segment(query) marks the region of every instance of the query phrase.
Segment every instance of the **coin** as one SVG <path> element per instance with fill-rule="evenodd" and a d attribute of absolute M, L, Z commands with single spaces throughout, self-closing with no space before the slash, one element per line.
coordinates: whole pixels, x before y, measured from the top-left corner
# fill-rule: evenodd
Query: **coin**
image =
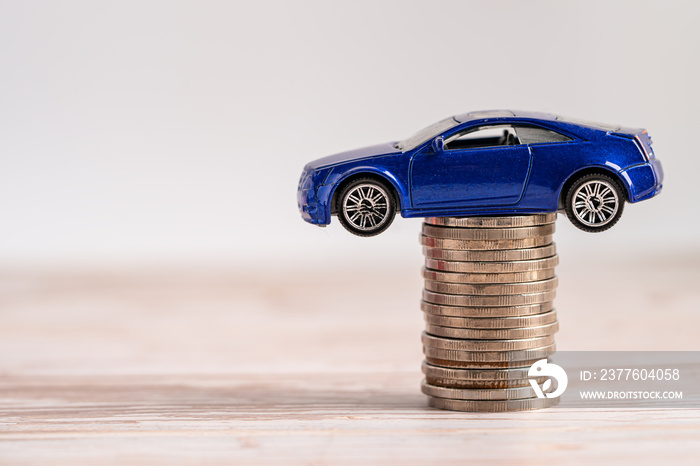
<path fill-rule="evenodd" d="M 556 311 L 551 311 L 534 315 L 519 315 L 512 317 L 478 317 L 474 318 L 466 317 L 451 317 L 440 315 L 431 314 L 427 312 L 424 313 L 425 320 L 428 324 L 448 327 L 474 329 L 513 329 L 525 327 L 534 327 L 542 325 L 550 324 L 556 321 Z"/>
<path fill-rule="evenodd" d="M 550 224 L 531 227 L 509 228 L 453 228 L 429 225 L 424 223 L 422 229 L 422 234 L 429 237 L 445 239 L 478 240 L 511 240 L 537 237 L 554 234 L 555 229 L 555 224 Z"/>
<path fill-rule="evenodd" d="M 504 297 L 512 295 L 521 295 L 535 293 L 552 291 L 556 289 L 558 281 L 556 277 L 548 279 L 534 282 L 518 283 L 479 284 L 449 283 L 430 280 L 425 280 L 425 289 L 429 291 L 449 294 L 462 295 L 471 295 L 500 296 Z"/>
<path fill-rule="evenodd" d="M 421 389 L 423 393 L 429 396 L 441 398 L 468 400 L 497 400 L 526 399 L 536 397 L 536 393 L 530 385 L 524 387 L 500 389 L 465 389 L 441 387 L 429 384 L 424 380 L 421 384 Z"/>
<path fill-rule="evenodd" d="M 426 377 L 428 384 L 452 388 L 507 388 L 514 387 L 531 386 L 529 380 L 533 379 L 539 384 L 543 384 L 549 377 L 529 377 L 529 370 L 530 366 L 500 369 L 465 369 L 450 367 L 442 367 L 433 365 L 424 361 L 422 365 L 422 371 Z"/>
<path fill-rule="evenodd" d="M 533 363 L 538 360 L 552 355 L 555 349 L 555 344 L 552 343 L 548 345 L 536 348 L 525 349 L 517 351 L 510 351 L 503 349 L 491 351 L 458 350 L 437 348 L 431 347 L 424 344 L 423 348 L 425 356 L 432 359 L 427 360 L 435 365 L 465 367 L 457 364 L 446 364 L 438 361 L 462 362 L 475 363 L 511 363 L 521 361 L 532 361 Z M 502 367 L 494 365 L 489 367 L 491 368 Z M 473 369 L 477 366 L 471 366 Z"/>
<path fill-rule="evenodd" d="M 530 378 L 522 379 L 514 379 L 505 381 L 491 380 L 476 381 L 439 378 L 432 378 L 426 377 L 426 381 L 432 385 L 449 388 L 468 389 L 501 389 L 523 387 L 530 387 Z M 537 383 L 541 385 L 547 380 L 547 376 L 542 378 L 536 378 Z"/>
<path fill-rule="evenodd" d="M 476 262 L 454 261 L 448 261 L 426 258 L 425 263 L 426 268 L 438 271 L 443 271 L 463 273 L 506 273 L 532 271 L 555 268 L 558 264 L 559 260 L 557 255 L 549 257 L 531 260 L 515 261 L 491 262 Z"/>
<path fill-rule="evenodd" d="M 489 369 L 484 368 L 474 369 L 466 369 L 451 367 L 442 367 L 430 364 L 424 361 L 421 368 L 426 377 L 428 384 L 451 388 L 481 388 L 486 389 L 520 387 L 529 387 L 531 378 L 539 384 L 544 384 L 548 377 L 529 377 L 530 366 L 509 368 Z"/>
<path fill-rule="evenodd" d="M 551 407 L 559 403 L 559 398 L 538 398 L 511 400 L 458 400 L 443 398 L 432 397 L 428 396 L 428 405 L 435 408 L 455 411 L 476 412 L 505 412 L 529 410 L 539 409 Z"/>
<path fill-rule="evenodd" d="M 434 238 L 429 236 L 421 235 L 420 239 L 420 243 L 424 246 L 436 248 L 466 250 L 474 251 L 489 250 L 507 250 L 540 247 L 552 243 L 552 235 L 540 236 L 530 238 L 518 239 L 490 240 L 467 240 Z"/>
<path fill-rule="evenodd" d="M 433 303 L 423 300 L 421 303 L 421 309 L 426 313 L 438 316 L 454 317 L 475 318 L 502 317 L 522 317 L 540 314 L 548 312 L 553 309 L 553 303 L 551 300 L 533 304 L 495 307 L 458 305 L 445 305 Z M 442 295 L 432 293 L 436 299 L 442 300 Z"/>
<path fill-rule="evenodd" d="M 427 395 L 431 406 L 452 410 L 495 412 L 542 408 L 556 404 L 557 400 L 536 398 L 531 382 L 545 383 L 546 377 L 529 377 L 529 367 L 537 361 L 551 356 L 556 350 L 554 337 L 559 327 L 553 306 L 558 280 L 554 271 L 559 261 L 552 238 L 555 228 L 556 213 L 504 217 L 492 216 L 453 218 L 429 218 L 424 221 L 420 238 L 426 265 L 420 270 L 425 281 L 421 306 L 427 326 L 422 338 L 425 360 L 422 369 L 426 376 L 421 389 Z"/>
<path fill-rule="evenodd" d="M 526 272 L 500 273 L 470 273 L 448 272 L 439 271 L 428 269 L 424 267 L 422 271 L 423 278 L 430 280 L 452 283 L 520 283 L 537 281 L 554 277 L 555 273 L 555 268 L 529 271 Z"/>
<path fill-rule="evenodd" d="M 434 292 L 427 290 L 423 290 L 423 300 L 436 304 L 462 306 L 517 306 L 527 304 L 533 304 L 542 303 L 553 300 L 556 294 L 554 290 L 553 291 L 525 294 L 498 296 L 463 295 L 447 294 Z"/>
<path fill-rule="evenodd" d="M 513 340 L 534 338 L 552 335 L 558 331 L 558 322 L 556 322 L 544 325 L 520 328 L 500 329 L 477 329 L 463 328 L 445 327 L 428 324 L 426 326 L 426 332 L 432 335 L 450 338 L 479 339 L 508 340 Z"/>
<path fill-rule="evenodd" d="M 554 335 L 549 335 L 540 337 L 506 340 L 492 340 L 462 339 L 439 337 L 423 332 L 422 339 L 423 345 L 427 347 L 438 349 L 473 352 L 495 352 L 499 351 L 504 352 L 523 350 L 538 348 L 549 345 L 554 343 Z"/>
<path fill-rule="evenodd" d="M 547 213 L 545 214 L 511 216 L 496 216 L 474 217 L 462 217 L 458 218 L 450 217 L 430 217 L 425 219 L 425 223 L 433 225 L 466 228 L 497 228 L 534 226 L 556 222 L 556 213 Z"/>
<path fill-rule="evenodd" d="M 518 354 L 513 355 L 516 359 L 509 361 L 461 361 L 445 359 L 441 359 L 437 357 L 426 355 L 425 361 L 430 364 L 447 368 L 468 369 L 478 370 L 497 369 L 515 368 L 524 365 L 530 366 L 539 360 L 550 356 L 554 354 L 556 349 L 555 344 L 545 349 L 539 350 L 532 354 L 532 358 L 528 359 L 527 354 L 522 357 Z M 516 353 L 524 353 L 522 352 L 513 352 Z"/>
<path fill-rule="evenodd" d="M 530 260 L 543 258 L 553 256 L 556 252 L 556 245 L 552 243 L 541 247 L 502 250 L 476 250 L 446 249 L 435 247 L 423 246 L 423 253 L 426 258 L 454 261 L 469 261 L 490 262 L 494 261 L 499 262 Z"/>
<path fill-rule="evenodd" d="M 485 369 L 480 370 L 447 368 L 433 365 L 423 362 L 421 369 L 423 373 L 426 377 L 451 379 L 469 381 L 503 381 L 523 379 L 528 378 L 529 366 L 505 369 L 493 369 L 489 370 Z"/>

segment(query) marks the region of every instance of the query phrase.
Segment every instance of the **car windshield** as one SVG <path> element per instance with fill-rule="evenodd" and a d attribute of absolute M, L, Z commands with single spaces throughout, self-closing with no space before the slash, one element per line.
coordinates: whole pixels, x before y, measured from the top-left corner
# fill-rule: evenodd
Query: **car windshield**
<path fill-rule="evenodd" d="M 435 137 L 460 123 L 452 117 L 450 117 L 433 124 L 410 137 L 395 144 L 395 147 L 403 152 L 414 149 L 421 144 Z"/>

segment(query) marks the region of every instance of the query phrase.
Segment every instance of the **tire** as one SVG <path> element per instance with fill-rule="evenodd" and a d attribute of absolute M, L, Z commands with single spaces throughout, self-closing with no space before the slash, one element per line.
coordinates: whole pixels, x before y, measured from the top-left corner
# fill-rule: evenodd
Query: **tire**
<path fill-rule="evenodd" d="M 337 215 L 341 225 L 350 232 L 358 236 L 367 237 L 377 235 L 386 230 L 393 221 L 396 210 L 396 203 L 392 188 L 377 180 L 369 178 L 359 178 L 342 187 L 337 199 Z"/>
<path fill-rule="evenodd" d="M 618 182 L 609 176 L 601 174 L 590 174 L 581 177 L 574 182 L 567 193 L 565 203 L 565 209 L 567 216 L 575 227 L 587 232 L 601 232 L 607 230 L 617 223 L 624 209 L 625 198 L 623 191 Z"/>

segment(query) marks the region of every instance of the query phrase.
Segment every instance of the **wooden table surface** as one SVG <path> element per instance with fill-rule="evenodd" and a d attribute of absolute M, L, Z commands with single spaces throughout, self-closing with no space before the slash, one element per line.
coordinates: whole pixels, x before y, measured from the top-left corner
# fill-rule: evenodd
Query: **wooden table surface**
<path fill-rule="evenodd" d="M 302 266 L 271 270 L 262 264 L 254 270 L 190 267 L 66 271 L 8 267 L 0 272 L 0 464 L 347 464 L 455 464 L 491 462 L 533 464 L 572 462 L 698 463 L 700 452 L 700 410 L 554 408 L 540 411 L 499 414 L 455 413 L 428 408 L 419 388 L 423 321 L 418 304 L 422 285 L 417 265 L 343 269 Z M 556 303 L 561 327 L 557 340 L 559 350 L 699 350 L 700 256 L 634 259 L 564 259 L 558 270 L 560 282 Z"/>

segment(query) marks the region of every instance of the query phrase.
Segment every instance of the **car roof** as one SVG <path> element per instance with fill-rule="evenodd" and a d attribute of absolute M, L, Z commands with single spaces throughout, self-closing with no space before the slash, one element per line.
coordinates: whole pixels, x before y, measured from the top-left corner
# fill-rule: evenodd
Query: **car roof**
<path fill-rule="evenodd" d="M 568 124 L 608 132 L 620 131 L 621 127 L 618 125 L 614 125 L 585 121 L 573 118 L 559 116 L 551 113 L 522 111 L 516 110 L 487 110 L 485 111 L 476 111 L 454 116 L 454 119 L 461 123 L 465 123 L 470 121 L 496 119 L 510 119 L 539 120 L 562 124 Z"/>
<path fill-rule="evenodd" d="M 558 117 L 556 115 L 547 113 L 539 112 L 513 111 L 514 110 L 486 110 L 484 111 L 475 111 L 455 116 L 454 118 L 461 123 L 476 120 L 496 118 L 524 118 L 555 121 Z"/>

